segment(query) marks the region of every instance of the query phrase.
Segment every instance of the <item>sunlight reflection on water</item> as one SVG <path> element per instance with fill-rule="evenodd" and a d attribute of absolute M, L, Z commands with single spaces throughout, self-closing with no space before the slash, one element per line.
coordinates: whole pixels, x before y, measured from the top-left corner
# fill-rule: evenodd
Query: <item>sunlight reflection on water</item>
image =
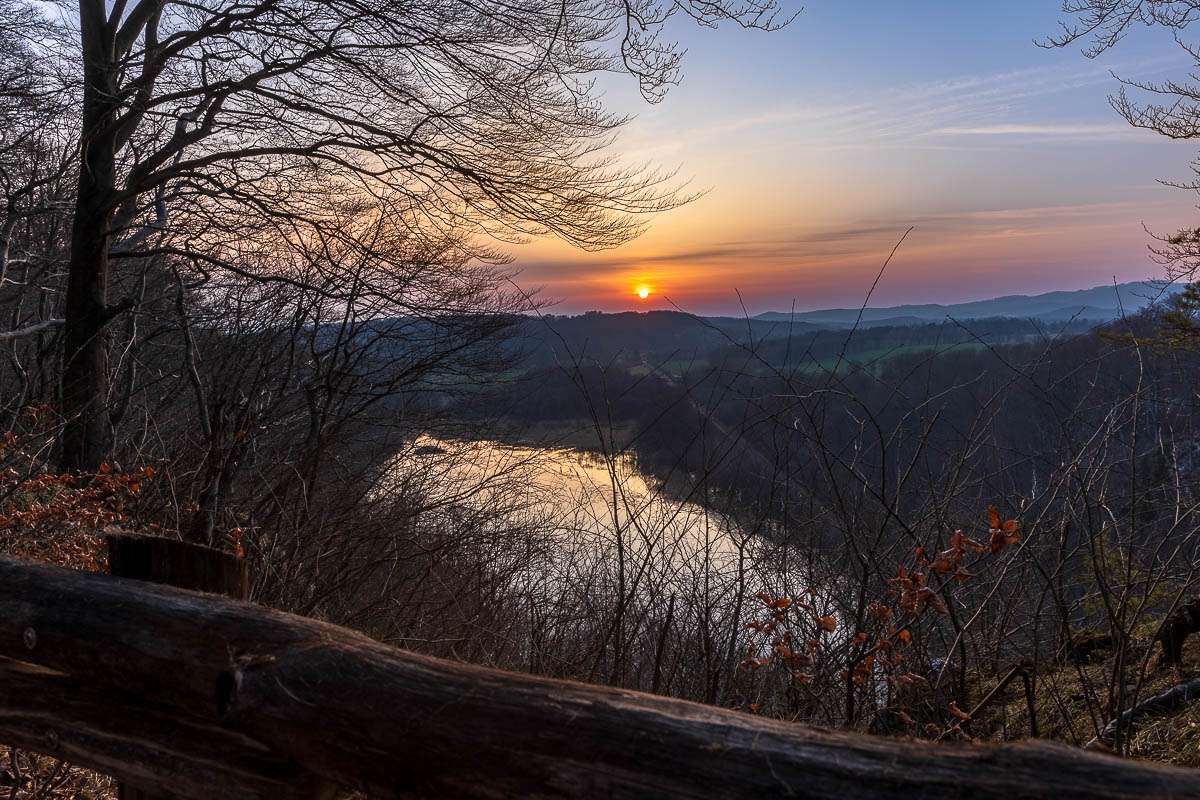
<path fill-rule="evenodd" d="M 739 549 L 747 549 L 753 540 L 730 519 L 692 502 L 676 499 L 663 492 L 658 482 L 644 475 L 628 455 L 607 459 L 597 455 L 564 448 L 538 448 L 508 445 L 489 441 L 453 441 L 424 436 L 417 439 L 406 456 L 396 461 L 404 469 L 436 470 L 438 490 L 470 498 L 470 503 L 494 503 L 541 520 L 566 550 L 575 551 L 574 544 L 613 561 L 623 557 L 631 567 L 675 580 L 699 578 L 699 573 L 724 574 L 737 568 Z"/>

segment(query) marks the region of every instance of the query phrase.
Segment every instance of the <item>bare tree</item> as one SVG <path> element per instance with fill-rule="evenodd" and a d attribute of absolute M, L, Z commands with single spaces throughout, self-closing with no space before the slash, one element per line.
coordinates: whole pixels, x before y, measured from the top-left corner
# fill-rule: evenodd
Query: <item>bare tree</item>
<path fill-rule="evenodd" d="M 678 199 L 668 175 L 621 167 L 604 150 L 624 119 L 604 109 L 596 81 L 600 74 L 620 71 L 635 76 L 645 97 L 656 101 L 679 76 L 680 52 L 661 38 L 666 21 L 678 14 L 710 26 L 727 21 L 758 28 L 776 26 L 776 1 L 543 0 L 515 5 L 438 0 L 413 6 L 382 0 L 259 0 L 249 3 L 81 0 L 78 5 L 82 86 L 80 164 L 65 303 L 62 466 L 93 469 L 109 450 L 107 324 L 136 301 L 109 302 L 113 261 L 171 254 L 206 266 L 270 279 L 257 257 L 265 246 L 276 249 L 301 241 L 351 239 L 357 232 L 339 227 L 349 203 L 365 217 L 401 215 L 394 225 L 490 234 L 504 238 L 550 233 L 587 248 L 616 245 L 639 232 L 642 214 L 668 207 Z"/>
<path fill-rule="evenodd" d="M 1194 0 L 1063 0 L 1062 9 L 1068 20 L 1060 23 L 1060 32 L 1040 42 L 1041 46 L 1062 48 L 1080 44 L 1085 57 L 1094 58 L 1114 48 L 1138 26 L 1161 27 L 1172 32 L 1175 44 L 1199 67 L 1200 50 L 1184 38 L 1186 30 L 1200 17 L 1200 4 Z M 1122 87 L 1109 99 L 1112 106 L 1132 127 L 1149 130 L 1173 140 L 1188 140 L 1200 137 L 1200 86 L 1194 72 L 1186 78 L 1152 82 L 1118 75 Z M 1195 281 L 1200 267 L 1200 229 L 1187 228 L 1168 234 L 1155 234 L 1158 244 L 1152 248 L 1153 257 L 1164 269 L 1169 279 Z M 1200 193 L 1200 161 L 1192 161 L 1192 179 L 1165 182 L 1171 186 Z"/>
<path fill-rule="evenodd" d="M 0 416 L 7 425 L 11 414 L 26 404 L 48 403 L 47 387 L 57 384 L 56 342 L 62 320 L 57 311 L 56 287 L 65 264 L 65 227 L 69 220 L 63 208 L 72 178 L 73 128 L 69 115 L 71 92 L 69 79 L 39 59 L 39 47 L 54 31 L 38 11 L 15 0 L 0 1 L 0 306 L 5 311 L 0 326 L 0 382 L 6 390 L 0 393 Z"/>

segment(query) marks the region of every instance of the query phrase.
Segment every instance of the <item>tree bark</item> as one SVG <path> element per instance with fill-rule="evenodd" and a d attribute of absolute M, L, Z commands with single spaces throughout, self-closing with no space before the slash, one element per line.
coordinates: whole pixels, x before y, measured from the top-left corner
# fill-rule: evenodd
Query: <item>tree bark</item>
<path fill-rule="evenodd" d="M 92 685 L 89 681 L 41 670 L 0 658 L 0 742 L 27 750 L 43 753 L 114 776 L 158 796 L 179 796 L 201 800 L 311 800 L 314 780 L 293 764 L 272 755 L 261 743 L 211 721 L 181 715 L 175 710 L 146 702 L 135 694 Z"/>
<path fill-rule="evenodd" d="M 245 560 L 223 551 L 187 542 L 158 537 L 123 534 L 111 534 L 106 537 L 110 574 L 120 577 L 132 578 L 185 589 L 214 593 L 235 599 L 246 599 L 249 594 L 249 571 Z"/>
<path fill-rule="evenodd" d="M 194 590 L 215 593 L 241 600 L 247 599 L 249 590 L 249 574 L 245 560 L 223 551 L 186 542 L 157 537 L 116 534 L 106 536 L 109 559 L 109 570 L 112 575 Z M 136 780 L 118 784 L 118 800 L 171 800 L 171 794 L 152 784 Z"/>
<path fill-rule="evenodd" d="M 1200 796 L 1200 772 L 1130 761 L 1045 742 L 994 746 L 941 745 L 834 732 L 641 693 L 515 674 L 427 657 L 391 648 L 342 628 L 222 598 L 104 576 L 0 559 L 0 653 L 68 674 L 77 680 L 135 690 L 140 700 L 174 708 L 182 719 L 206 720 L 263 745 L 276 757 L 337 783 L 361 789 L 373 797 L 539 798 L 588 797 L 623 798 L 799 797 L 814 798 L 1051 798 L 1055 800 Z"/>
<path fill-rule="evenodd" d="M 62 385 L 62 409 L 64 428 L 60 443 L 59 462 L 64 471 L 95 471 L 107 456 L 113 443 L 108 412 L 108 344 L 105 330 L 108 320 L 107 294 L 109 275 L 109 252 L 115 183 L 115 81 L 116 69 L 113 34 L 107 22 L 104 0 L 81 0 L 80 5 L 81 40 L 84 60 L 81 130 L 81 160 L 72 223 L 67 286 L 64 307 L 64 343 Z"/>

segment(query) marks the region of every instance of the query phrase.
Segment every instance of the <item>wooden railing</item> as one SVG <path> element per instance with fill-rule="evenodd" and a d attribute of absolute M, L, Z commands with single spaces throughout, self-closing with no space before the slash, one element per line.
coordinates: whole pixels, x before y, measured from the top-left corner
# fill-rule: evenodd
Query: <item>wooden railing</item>
<path fill-rule="evenodd" d="M 151 791 L 186 798 L 310 798 L 330 796 L 335 786 L 361 789 L 373 797 L 455 797 L 906 798 L 1200 798 L 1200 772 L 1141 763 L 1039 741 L 1000 746 L 939 745 L 822 730 L 656 696 L 515 674 L 426 657 L 385 646 L 346 629 L 237 601 L 138 581 L 0 559 L 0 704 L 0 742 L 51 754 L 113 775 Z"/>

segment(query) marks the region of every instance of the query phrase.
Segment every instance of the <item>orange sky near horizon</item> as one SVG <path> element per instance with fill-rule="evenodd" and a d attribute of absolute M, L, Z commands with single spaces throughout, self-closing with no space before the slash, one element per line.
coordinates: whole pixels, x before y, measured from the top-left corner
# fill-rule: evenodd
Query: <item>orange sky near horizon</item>
<path fill-rule="evenodd" d="M 735 237 L 739 232 L 661 224 L 631 244 L 609 252 L 583 253 L 560 243 L 540 241 L 518 249 L 519 283 L 526 288 L 541 288 L 541 298 L 554 302 L 553 313 L 673 308 L 694 313 L 756 313 L 772 310 L 860 306 L 889 253 L 910 225 L 913 229 L 894 256 L 872 297 L 872 305 L 964 301 L 1008 294 L 1030 294 L 1061 289 L 1075 289 L 1161 277 L 1161 269 L 1150 260 L 1147 248 L 1153 242 L 1142 227 L 1142 220 L 1168 231 L 1188 222 L 1187 208 L 1181 210 L 1178 203 L 1149 201 L 1143 204 L 1121 203 L 982 211 L 955 215 L 902 218 L 895 222 L 867 222 L 844 228 L 793 228 L 794 236 Z M 651 288 L 647 299 L 636 296 L 642 285 Z M 703 220 L 703 208 L 693 212 Z"/>

